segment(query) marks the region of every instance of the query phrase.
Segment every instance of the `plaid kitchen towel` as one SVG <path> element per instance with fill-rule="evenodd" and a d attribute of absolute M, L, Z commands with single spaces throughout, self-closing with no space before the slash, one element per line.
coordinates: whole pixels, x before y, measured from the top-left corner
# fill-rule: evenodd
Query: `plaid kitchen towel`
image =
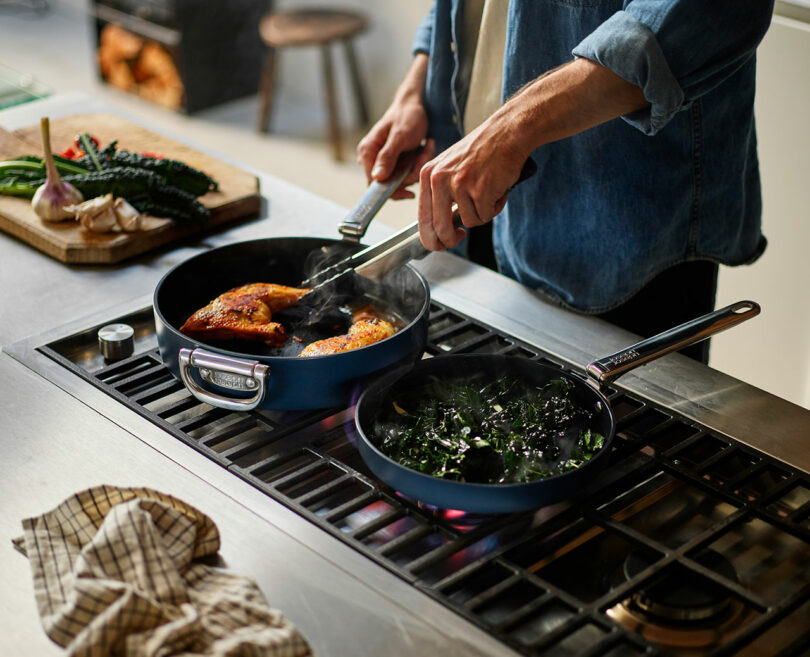
<path fill-rule="evenodd" d="M 77 493 L 46 514 L 23 521 L 24 536 L 16 541 L 31 562 L 36 600 L 45 631 L 52 640 L 67 649 L 69 655 L 86 656 L 168 657 L 181 655 L 298 657 L 311 654 L 310 647 L 294 626 L 278 611 L 270 608 L 257 585 L 250 579 L 194 561 L 217 553 L 220 543 L 218 529 L 209 517 L 180 500 L 151 489 L 101 486 Z"/>

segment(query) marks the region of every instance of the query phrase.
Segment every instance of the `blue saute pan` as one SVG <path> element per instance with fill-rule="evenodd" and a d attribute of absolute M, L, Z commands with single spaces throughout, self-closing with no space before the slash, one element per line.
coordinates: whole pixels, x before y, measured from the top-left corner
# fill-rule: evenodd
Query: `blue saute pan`
<path fill-rule="evenodd" d="M 351 351 L 307 358 L 298 358 L 297 354 L 306 343 L 336 334 L 320 327 L 298 327 L 293 332 L 302 342 L 290 340 L 284 348 L 272 348 L 255 341 L 201 341 L 182 334 L 179 329 L 187 318 L 214 298 L 232 288 L 251 282 L 265 282 L 296 286 L 311 273 L 304 267 L 308 257 L 325 249 L 345 255 L 360 246 L 323 238 L 299 237 L 281 237 L 240 242 L 203 252 L 174 267 L 159 281 L 154 294 L 154 311 L 158 344 L 163 362 L 198 400 L 229 410 L 277 409 L 288 410 L 314 409 L 348 404 L 357 386 L 369 376 L 419 358 L 425 348 L 430 297 L 428 284 L 422 275 L 409 265 L 393 272 L 380 282 L 358 280 L 363 297 L 382 306 L 400 319 L 403 326 L 394 335 L 377 343 Z"/>
<path fill-rule="evenodd" d="M 402 154 L 390 178 L 383 182 L 372 182 L 338 228 L 344 238 L 276 237 L 235 243 L 203 252 L 175 266 L 157 283 L 153 303 L 158 343 L 163 362 L 198 400 L 220 408 L 239 411 L 258 409 L 301 410 L 348 404 L 359 383 L 381 370 L 420 358 L 425 345 L 430 297 L 427 281 L 409 265 L 377 281 L 355 278 L 352 283 L 358 296 L 379 304 L 401 321 L 400 330 L 388 339 L 353 351 L 308 358 L 296 357 L 305 343 L 335 335 L 335 328 L 293 320 L 297 341 L 292 340 L 283 348 L 271 348 L 252 341 L 199 341 L 178 331 L 186 319 L 217 296 L 237 286 L 257 282 L 297 286 L 318 271 L 362 249 L 359 242 L 376 213 L 412 170 L 420 149 Z"/>
<path fill-rule="evenodd" d="M 624 373 L 670 352 L 693 344 L 757 315 L 761 310 L 755 302 L 743 301 L 713 312 L 591 363 L 585 367 L 586 377 L 524 358 L 496 355 L 445 355 L 427 359 L 376 380 L 364 390 L 356 405 L 355 418 L 358 448 L 371 471 L 395 490 L 418 501 L 441 508 L 488 514 L 517 512 L 538 508 L 574 497 L 592 481 L 608 463 L 616 422 L 608 401 L 599 388 Z M 414 392 L 437 381 L 462 383 L 483 378 L 515 377 L 529 386 L 541 386 L 555 379 L 565 379 L 573 384 L 572 397 L 576 404 L 591 413 L 585 427 L 605 436 L 604 445 L 592 458 L 573 470 L 524 483 L 504 484 L 475 483 L 441 478 L 411 469 L 391 459 L 379 449 L 376 420 L 391 403 L 405 396 L 413 398 Z"/>

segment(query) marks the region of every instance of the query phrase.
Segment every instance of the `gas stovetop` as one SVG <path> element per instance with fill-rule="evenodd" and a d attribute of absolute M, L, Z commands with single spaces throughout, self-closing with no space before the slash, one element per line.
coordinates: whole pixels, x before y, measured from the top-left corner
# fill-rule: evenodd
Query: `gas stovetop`
<path fill-rule="evenodd" d="M 6 350 L 24 364 L 34 352 L 66 368 L 250 484 L 523 654 L 564 655 L 712 654 L 799 655 L 810 640 L 810 477 L 755 450 L 614 386 L 607 391 L 618 424 L 609 468 L 576 500 L 517 515 L 483 516 L 427 507 L 388 488 L 369 472 L 354 445 L 353 408 L 335 408 L 309 412 L 257 411 L 246 413 L 213 408 L 194 399 L 160 361 L 150 306 L 47 339 L 31 338 Z M 492 353 L 516 355 L 564 368 L 551 355 L 435 301 L 431 307 L 427 357 L 450 353 Z M 127 323 L 135 328 L 135 354 L 110 364 L 98 352 L 96 331 L 109 323 Z"/>

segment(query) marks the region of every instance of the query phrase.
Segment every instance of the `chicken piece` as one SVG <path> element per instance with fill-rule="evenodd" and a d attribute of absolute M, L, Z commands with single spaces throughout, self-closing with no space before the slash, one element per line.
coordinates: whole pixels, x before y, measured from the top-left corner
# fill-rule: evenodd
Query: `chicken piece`
<path fill-rule="evenodd" d="M 352 324 L 347 334 L 324 339 L 311 343 L 300 353 L 298 357 L 309 357 L 333 354 L 360 348 L 380 341 L 394 334 L 395 330 L 392 324 L 382 319 L 359 319 Z"/>
<path fill-rule="evenodd" d="M 373 305 L 366 305 L 354 311 L 352 315 L 352 319 L 353 323 L 363 320 L 378 319 L 382 319 L 384 318 L 380 311 Z"/>
<path fill-rule="evenodd" d="M 287 339 L 286 331 L 280 323 L 271 321 L 273 314 L 297 304 L 301 297 L 308 292 L 309 288 L 298 288 L 266 283 L 253 283 L 234 288 L 222 294 L 188 318 L 180 329 L 182 333 L 197 339 L 237 339 L 260 340 L 271 346 L 281 346 Z"/>

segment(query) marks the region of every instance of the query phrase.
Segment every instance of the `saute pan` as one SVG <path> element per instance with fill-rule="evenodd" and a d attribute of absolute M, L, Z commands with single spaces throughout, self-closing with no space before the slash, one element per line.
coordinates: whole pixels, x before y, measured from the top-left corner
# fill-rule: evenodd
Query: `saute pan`
<path fill-rule="evenodd" d="M 231 288 L 256 281 L 295 286 L 328 263 L 340 260 L 361 249 L 359 242 L 376 211 L 399 185 L 412 167 L 417 153 L 402 156 L 395 172 L 385 183 L 373 182 L 340 228 L 343 239 L 300 237 L 269 238 L 231 244 L 196 255 L 174 267 L 159 281 L 154 294 L 154 310 L 158 343 L 163 362 L 199 401 L 230 410 L 273 409 L 294 410 L 320 408 L 346 404 L 359 381 L 371 374 L 421 357 L 426 340 L 430 292 L 425 278 L 409 265 L 391 273 L 380 281 L 353 279 L 340 291 L 342 298 L 362 298 L 400 320 L 401 328 L 393 336 L 363 348 L 330 355 L 302 358 L 295 357 L 306 343 L 346 331 L 335 330 L 335 314 L 329 312 L 329 299 L 319 298 L 325 312 L 314 314 L 320 320 L 312 325 L 312 313 L 287 316 L 294 327 L 292 333 L 301 341 L 291 340 L 285 348 L 271 348 L 253 341 L 203 342 L 180 333 L 179 328 L 191 314 Z"/>
<path fill-rule="evenodd" d="M 626 372 L 670 352 L 698 342 L 759 314 L 761 308 L 754 302 L 742 301 L 703 316 L 613 354 L 594 361 L 586 366 L 587 379 L 526 358 L 492 355 L 447 355 L 427 359 L 377 380 L 364 390 L 358 401 L 355 414 L 358 447 L 369 468 L 383 481 L 399 492 L 425 503 L 442 508 L 481 513 L 509 513 L 538 508 L 572 497 L 589 483 L 607 464 L 615 428 L 615 419 L 609 404 L 600 387 Z M 572 398 L 579 407 L 592 412 L 584 427 L 605 436 L 605 444 L 592 458 L 576 469 L 526 483 L 504 484 L 479 484 L 441 478 L 415 471 L 391 459 L 378 449 L 374 423 L 383 410 L 403 396 L 436 381 L 463 383 L 483 375 L 491 380 L 501 377 L 513 377 L 524 381 L 527 386 L 541 386 L 555 379 L 565 379 L 573 383 Z"/>

